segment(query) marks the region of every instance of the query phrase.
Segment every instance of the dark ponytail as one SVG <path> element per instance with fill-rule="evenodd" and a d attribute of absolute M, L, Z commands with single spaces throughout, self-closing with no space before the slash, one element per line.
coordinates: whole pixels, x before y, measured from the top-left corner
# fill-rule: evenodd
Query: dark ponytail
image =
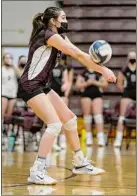
<path fill-rule="evenodd" d="M 33 23 L 32 22 L 33 26 L 33 29 L 31 34 L 30 41 L 31 43 L 32 40 L 38 32 L 44 28 L 43 17 L 44 13 L 38 13 L 38 14 L 34 16 Z"/>
<path fill-rule="evenodd" d="M 59 13 L 62 9 L 58 7 L 51 7 L 47 8 L 44 12 L 45 13 L 39 13 L 34 17 L 33 22 L 33 29 L 31 34 L 30 41 L 31 42 L 34 37 L 35 37 L 38 32 L 45 28 L 45 29 L 48 28 L 48 24 L 50 19 L 52 18 L 57 19 L 59 14 Z"/>

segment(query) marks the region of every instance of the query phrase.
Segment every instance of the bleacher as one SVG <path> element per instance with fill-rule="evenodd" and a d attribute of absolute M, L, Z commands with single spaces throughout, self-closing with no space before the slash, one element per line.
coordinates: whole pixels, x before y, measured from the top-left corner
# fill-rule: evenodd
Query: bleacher
<path fill-rule="evenodd" d="M 102 39 L 106 40 L 112 45 L 113 55 L 107 66 L 113 70 L 117 74 L 121 67 L 127 65 L 127 54 L 130 50 L 135 49 L 136 43 L 136 12 L 136 4 L 134 0 L 90 0 L 75 0 L 71 1 L 69 0 L 60 1 L 60 4 L 63 8 L 66 13 L 69 24 L 69 28 L 68 37 L 73 43 L 84 51 L 88 53 L 89 46 L 96 40 Z M 16 139 L 18 136 L 19 127 L 23 127 L 23 140 L 25 145 L 25 137 L 24 132 L 30 131 L 34 136 L 37 132 L 41 132 L 43 127 L 43 123 L 40 119 L 36 118 L 35 114 L 31 111 L 25 106 L 20 106 L 16 105 L 15 109 L 11 118 L 9 119 L 5 119 L 5 125 L 13 124 L 12 130 L 16 125 L 17 127 Z M 114 110 L 111 114 L 110 112 L 115 104 L 120 98 L 121 93 L 115 84 L 109 84 L 108 88 L 105 89 L 104 94 L 104 118 L 106 119 L 105 123 L 108 123 L 108 119 L 105 117 L 109 117 L 109 125 L 111 123 L 109 113 L 112 117 Z M 80 101 L 80 96 L 76 92 L 73 85 L 72 96 L 70 96 L 69 105 L 70 109 L 78 116 L 82 116 L 81 106 Z M 82 71 L 83 67 L 79 62 L 69 57 L 68 56 L 67 63 L 74 67 L 75 72 L 75 76 Z M 128 123 L 128 128 L 132 128 L 134 125 Z M 107 109 L 111 109 L 108 112 Z M 24 144 L 24 150 L 26 149 Z"/>
<path fill-rule="evenodd" d="M 86 52 L 88 52 L 89 47 L 94 41 L 99 39 L 106 40 L 111 44 L 113 55 L 107 66 L 113 70 L 117 74 L 121 67 L 127 65 L 127 54 L 130 50 L 135 49 L 136 45 L 136 4 L 135 0 L 90 0 L 92 1 L 86 0 L 78 0 L 80 1 L 75 0 L 71 1 L 69 0 L 60 1 L 61 6 L 62 5 L 67 17 L 69 24 L 69 31 L 67 35 L 72 42 L 81 49 Z M 109 96 L 118 96 L 121 94 L 119 90 L 115 84 L 110 84 L 108 88 L 105 90 L 104 95 Z M 79 62 L 75 61 L 74 59 L 68 58 L 68 64 L 72 64 L 76 67 L 75 72 L 82 66 Z"/>

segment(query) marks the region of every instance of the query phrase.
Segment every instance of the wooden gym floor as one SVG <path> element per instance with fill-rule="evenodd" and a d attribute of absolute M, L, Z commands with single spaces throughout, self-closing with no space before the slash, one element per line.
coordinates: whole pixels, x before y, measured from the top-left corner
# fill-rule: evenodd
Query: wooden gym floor
<path fill-rule="evenodd" d="M 104 148 L 100 148 L 95 145 L 92 147 L 84 148 L 85 154 L 90 159 L 96 162 L 96 166 L 104 168 L 106 171 L 105 175 L 100 176 L 80 175 L 74 176 L 71 171 L 72 165 L 71 163 L 72 159 L 72 154 L 70 150 L 58 152 L 58 153 L 52 152 L 51 156 L 47 160 L 47 164 L 51 164 L 51 168 L 48 168 L 49 174 L 53 177 L 58 180 L 58 184 L 53 186 L 34 185 L 27 182 L 27 179 L 29 171 L 29 167 L 32 166 L 34 160 L 37 152 L 16 152 L 18 151 L 12 153 L 8 152 L 2 152 L 2 195 L 65 195 L 131 195 L 136 195 L 136 154 L 135 143 L 131 145 L 127 151 L 123 145 L 121 152 L 119 149 L 115 149 L 110 145 Z"/>

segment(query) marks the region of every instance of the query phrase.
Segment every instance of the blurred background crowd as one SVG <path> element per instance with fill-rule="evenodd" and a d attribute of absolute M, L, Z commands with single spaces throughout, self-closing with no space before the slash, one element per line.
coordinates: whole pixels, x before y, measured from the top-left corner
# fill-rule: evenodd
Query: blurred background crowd
<path fill-rule="evenodd" d="M 78 132 L 83 150 L 88 146 L 97 145 L 102 147 L 109 145 L 120 148 L 125 145 L 128 150 L 130 143 L 135 142 L 136 132 L 136 55 L 135 48 L 136 44 L 135 37 L 136 32 L 135 17 L 135 1 L 113 1 L 91 1 L 85 0 L 75 1 L 63 0 L 61 1 L 12 1 L 2 1 L 3 8 L 2 12 L 2 91 L 2 149 L 5 151 L 13 151 L 18 147 L 23 151 L 37 151 L 41 136 L 46 126 L 23 101 L 17 97 L 19 79 L 23 71 L 27 61 L 28 43 L 31 30 L 31 22 L 33 17 L 38 11 L 43 12 L 48 6 L 61 6 L 66 13 L 69 24 L 68 36 L 71 41 L 82 50 L 86 52 L 93 41 L 101 39 L 108 41 L 112 47 L 113 55 L 107 66 L 113 70 L 117 77 L 117 84 L 110 84 L 99 74 L 91 70 L 88 70 L 69 56 L 63 55 L 61 60 L 58 65 L 54 68 L 52 75 L 52 88 L 61 96 L 64 101 L 78 117 Z M 60 151 L 67 148 L 67 143 L 63 131 L 56 140 L 53 147 L 53 151 Z M 11 17 L 9 21 L 9 16 Z"/>

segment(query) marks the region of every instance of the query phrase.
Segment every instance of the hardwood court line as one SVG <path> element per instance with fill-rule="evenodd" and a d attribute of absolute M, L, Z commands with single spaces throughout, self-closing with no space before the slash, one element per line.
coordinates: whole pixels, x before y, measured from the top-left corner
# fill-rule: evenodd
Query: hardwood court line
<path fill-rule="evenodd" d="M 32 185 L 34 183 L 25 183 L 21 184 L 16 184 L 15 186 L 15 184 L 8 186 L 2 186 L 2 188 L 7 188 L 16 187 L 23 186 Z"/>
<path fill-rule="evenodd" d="M 127 187 L 129 188 L 122 187 L 118 187 L 116 186 L 112 187 L 108 186 L 110 187 L 100 186 L 92 186 L 92 188 L 108 188 L 106 189 L 114 188 L 127 189 L 137 189 L 134 187 Z M 76 185 L 75 184 L 71 185 L 72 184 L 67 184 L 67 186 L 72 186 L 73 188 L 73 186 L 78 186 L 78 187 L 82 185 L 80 185 L 76 184 Z M 84 187 L 91 187 L 91 185 L 83 185 L 81 186 Z"/>
<path fill-rule="evenodd" d="M 21 186 L 34 185 L 34 186 L 37 184 L 29 183 L 22 183 L 24 184 L 19 184 L 7 186 L 2 186 L 2 188 L 9 188 Z M 92 188 L 103 188 L 104 189 L 105 188 L 110 189 L 115 188 L 119 188 L 115 186 L 114 187 L 110 187 L 98 186 L 92 186 Z M 127 189 L 132 190 L 137 188 L 133 187 L 135 188 L 130 187 L 126 188 L 124 187 L 120 187 L 120 189 Z M 74 187 L 72 186 L 79 187 L 80 186 L 81 187 L 81 185 L 77 185 L 73 184 L 74 185 L 68 184 L 65 186 L 69 186 Z M 91 187 L 91 185 L 82 185 L 82 187 L 86 187 L 84 188 L 88 187 Z M 48 186 L 50 185 L 46 185 L 44 186 Z M 57 183 L 56 186 L 58 185 Z M 54 186 L 53 184 L 52 186 Z"/>
<path fill-rule="evenodd" d="M 76 175 L 72 173 L 72 170 L 68 168 L 61 166 L 56 166 L 57 168 L 61 168 L 71 171 L 71 174 L 63 179 L 62 179 L 57 182 L 61 182 L 68 179 L 75 177 Z M 34 183 L 25 183 L 21 184 L 14 184 L 7 186 L 1 186 L 4 188 L 8 188 L 12 187 L 23 186 L 31 185 Z M 18 174 L 14 173 L 10 173 L 9 175 L 14 175 L 18 176 L 16 175 L 25 176 L 29 176 L 27 175 Z M 1 174 L 5 174 L 7 173 L 3 173 Z"/>
<path fill-rule="evenodd" d="M 17 173 L 18 174 L 14 173 L 7 173 L 9 174 L 5 173 L 1 173 L 3 174 L 1 175 L 10 175 L 8 176 L 13 175 L 19 176 L 17 175 L 24 176 L 29 176 L 27 174 L 23 174 Z M 3 176 L 3 177 L 4 177 L 5 176 Z"/>

